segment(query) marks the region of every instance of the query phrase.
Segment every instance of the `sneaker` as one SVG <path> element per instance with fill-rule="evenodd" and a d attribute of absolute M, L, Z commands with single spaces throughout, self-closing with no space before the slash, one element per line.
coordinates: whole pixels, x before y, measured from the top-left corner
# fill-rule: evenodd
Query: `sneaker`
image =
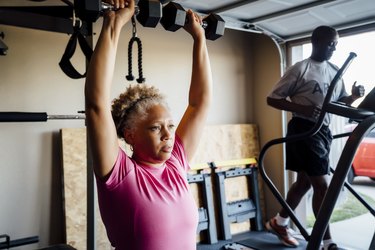
<path fill-rule="evenodd" d="M 322 250 L 338 250 L 343 248 L 340 248 L 336 245 L 338 244 L 332 243 L 327 246 L 322 248 Z"/>
<path fill-rule="evenodd" d="M 265 226 L 266 226 L 267 230 L 276 235 L 282 243 L 286 246 L 291 247 L 295 247 L 299 246 L 299 243 L 290 233 L 287 226 L 279 226 L 276 222 L 276 220 L 277 219 L 273 218 L 267 222 Z"/>

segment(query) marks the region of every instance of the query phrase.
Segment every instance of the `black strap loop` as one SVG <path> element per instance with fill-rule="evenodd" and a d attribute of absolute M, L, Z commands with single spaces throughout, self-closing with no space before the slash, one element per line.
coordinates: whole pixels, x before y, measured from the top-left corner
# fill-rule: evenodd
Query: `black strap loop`
<path fill-rule="evenodd" d="M 77 40 L 78 40 L 80 47 L 86 58 L 86 60 L 90 61 L 93 51 L 89 45 L 88 44 L 85 38 L 81 32 L 80 28 L 76 27 L 75 27 L 72 35 L 69 40 L 63 55 L 59 63 L 59 65 L 62 70 L 65 74 L 71 78 L 76 79 L 78 79 L 86 77 L 86 72 L 83 74 L 80 73 L 75 69 L 70 60 L 72 57 L 76 49 L 77 44 Z"/>

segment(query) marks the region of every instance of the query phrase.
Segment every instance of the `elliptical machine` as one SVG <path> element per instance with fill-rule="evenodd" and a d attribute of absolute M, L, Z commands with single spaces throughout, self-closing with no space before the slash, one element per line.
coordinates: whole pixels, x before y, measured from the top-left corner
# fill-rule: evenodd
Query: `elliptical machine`
<path fill-rule="evenodd" d="M 373 111 L 355 108 L 335 102 L 331 102 L 331 98 L 336 85 L 356 56 L 352 51 L 346 60 L 335 76 L 330 85 L 323 103 L 321 112 L 317 122 L 311 130 L 300 134 L 274 139 L 266 143 L 262 148 L 259 155 L 258 166 L 261 176 L 272 193 L 278 201 L 288 213 L 291 219 L 307 242 L 307 250 L 318 250 L 338 198 L 343 185 L 350 186 L 345 180 L 357 149 L 362 140 L 375 126 L 375 106 Z M 335 171 L 324 199 L 312 230 L 311 236 L 306 230 L 266 173 L 263 163 L 266 152 L 273 146 L 284 143 L 297 141 L 315 135 L 321 127 L 326 113 L 330 113 L 345 117 L 358 122 L 358 125 L 349 136 L 339 160 Z M 371 244 L 370 249 L 375 249 L 375 231 Z M 366 206 L 374 216 L 375 212 L 368 204 Z M 359 199 L 361 203 L 365 203 L 364 199 Z M 348 191 L 355 192 L 351 187 Z M 358 198 L 358 194 L 354 195 Z"/>

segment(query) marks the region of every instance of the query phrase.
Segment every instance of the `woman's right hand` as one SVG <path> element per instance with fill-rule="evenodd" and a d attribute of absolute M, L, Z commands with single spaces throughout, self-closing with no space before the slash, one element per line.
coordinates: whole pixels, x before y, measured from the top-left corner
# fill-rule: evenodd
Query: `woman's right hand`
<path fill-rule="evenodd" d="M 120 25 L 121 27 L 127 23 L 131 18 L 134 14 L 135 10 L 135 1 L 133 0 L 105 0 L 103 1 L 114 6 L 115 11 L 106 11 L 103 18 L 107 19 L 114 20 L 116 24 Z"/>
<path fill-rule="evenodd" d="M 192 36 L 194 40 L 200 38 L 204 38 L 205 36 L 205 32 L 202 26 L 202 18 L 196 13 L 189 9 L 188 11 L 187 9 L 187 20 L 188 20 L 184 27 L 185 30 Z"/>

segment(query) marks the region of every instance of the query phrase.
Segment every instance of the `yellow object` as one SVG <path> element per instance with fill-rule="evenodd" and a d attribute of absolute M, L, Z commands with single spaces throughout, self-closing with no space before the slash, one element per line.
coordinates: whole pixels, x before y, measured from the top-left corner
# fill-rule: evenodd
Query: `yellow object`
<path fill-rule="evenodd" d="M 240 165 L 256 164 L 257 162 L 255 158 L 244 158 L 242 159 L 228 160 L 213 162 L 217 167 L 224 167 Z M 191 167 L 192 170 L 196 170 L 210 168 L 210 167 L 209 163 L 195 163 L 197 164 L 192 164 Z"/>

